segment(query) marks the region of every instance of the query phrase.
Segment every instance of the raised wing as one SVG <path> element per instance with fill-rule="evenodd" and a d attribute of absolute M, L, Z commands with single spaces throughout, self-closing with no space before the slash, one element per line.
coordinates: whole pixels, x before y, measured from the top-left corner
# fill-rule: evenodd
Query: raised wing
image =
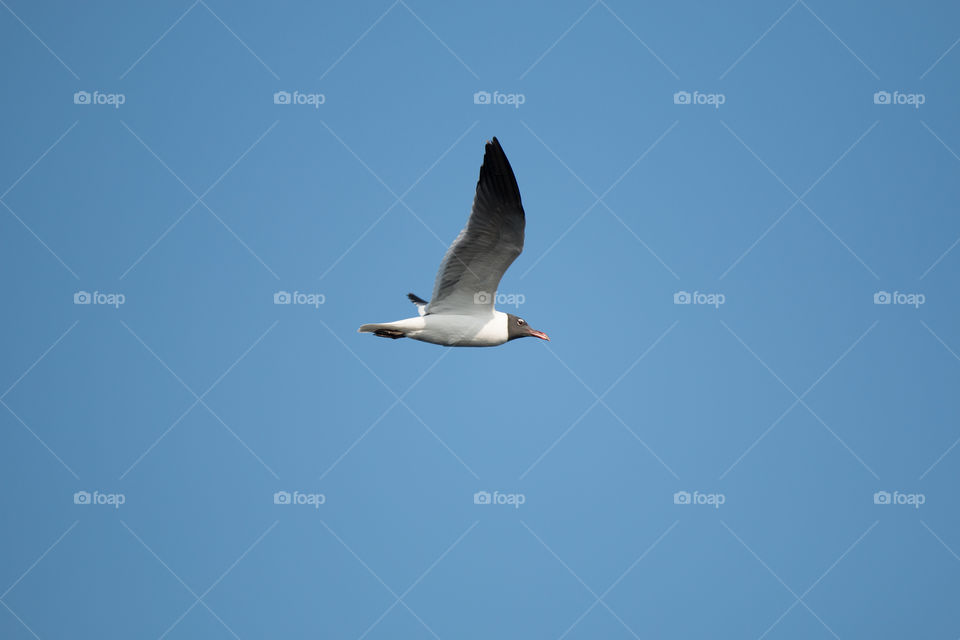
<path fill-rule="evenodd" d="M 492 311 L 496 291 L 503 274 L 522 251 L 524 240 L 525 217 L 516 178 L 498 140 L 495 136 L 485 147 L 485 154 L 478 181 L 472 211 L 467 224 L 447 251 L 439 269 L 427 313 L 487 314 Z"/>

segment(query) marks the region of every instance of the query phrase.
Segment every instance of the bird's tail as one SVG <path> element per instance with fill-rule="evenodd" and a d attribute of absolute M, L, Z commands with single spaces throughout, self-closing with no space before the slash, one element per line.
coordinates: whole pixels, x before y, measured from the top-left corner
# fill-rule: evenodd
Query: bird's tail
<path fill-rule="evenodd" d="M 405 337 L 405 332 L 397 328 L 395 324 L 391 323 L 375 323 L 373 324 L 364 324 L 357 331 L 361 333 L 372 333 L 379 337 L 386 337 L 394 339 Z"/>

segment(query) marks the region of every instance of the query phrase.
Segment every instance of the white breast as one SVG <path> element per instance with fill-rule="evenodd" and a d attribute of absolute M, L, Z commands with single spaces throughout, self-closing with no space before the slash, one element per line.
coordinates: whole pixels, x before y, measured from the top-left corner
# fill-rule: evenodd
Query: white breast
<path fill-rule="evenodd" d="M 426 342 L 448 346 L 494 346 L 502 344 L 507 341 L 507 316 L 504 312 L 495 311 L 488 315 L 463 315 L 431 314 L 411 320 L 419 320 L 422 326 L 412 327 L 408 330 L 407 337 Z"/>

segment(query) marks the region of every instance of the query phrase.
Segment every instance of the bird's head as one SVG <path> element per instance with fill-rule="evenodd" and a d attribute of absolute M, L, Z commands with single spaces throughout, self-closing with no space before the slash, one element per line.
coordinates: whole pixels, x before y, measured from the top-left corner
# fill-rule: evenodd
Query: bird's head
<path fill-rule="evenodd" d="M 512 314 L 507 314 L 508 330 L 508 341 L 518 338 L 527 337 L 535 337 L 540 339 L 550 341 L 549 337 L 543 332 L 531 328 L 524 319 Z"/>

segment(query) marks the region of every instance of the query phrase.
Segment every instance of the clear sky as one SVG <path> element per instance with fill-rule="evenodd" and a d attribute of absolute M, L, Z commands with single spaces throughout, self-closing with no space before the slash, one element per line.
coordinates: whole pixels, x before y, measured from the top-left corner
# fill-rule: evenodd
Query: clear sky
<path fill-rule="evenodd" d="M 956 638 L 960 633 L 960 323 L 960 122 L 958 115 L 960 10 L 945 3 L 683 2 L 390 3 L 54 2 L 1 1 L 0 61 L 4 90 L 0 168 L 0 509 L 0 638 Z M 500 284 L 501 310 L 519 313 L 553 341 L 521 340 L 491 349 L 456 349 L 356 334 L 358 325 L 413 316 L 407 292 L 429 297 L 440 258 L 467 218 L 485 140 L 497 135 L 516 171 L 527 215 L 526 248 Z"/>

